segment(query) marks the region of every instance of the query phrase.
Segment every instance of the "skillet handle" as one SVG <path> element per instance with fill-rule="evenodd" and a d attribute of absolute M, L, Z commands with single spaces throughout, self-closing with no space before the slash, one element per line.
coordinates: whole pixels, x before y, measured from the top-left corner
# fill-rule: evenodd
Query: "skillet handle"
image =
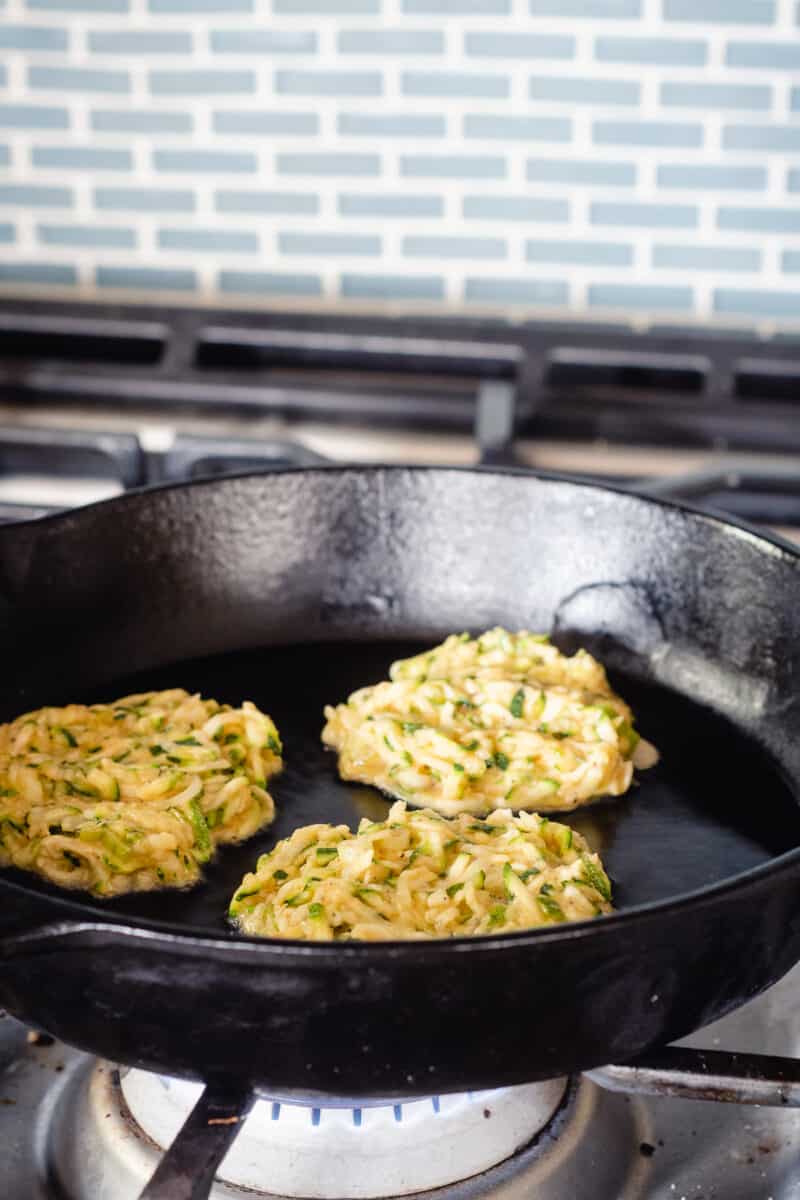
<path fill-rule="evenodd" d="M 226 1085 L 207 1085 L 195 1106 L 162 1159 L 156 1171 L 140 1196 L 140 1200 L 207 1200 L 218 1168 L 236 1137 L 254 1102 L 255 1094 L 248 1086 Z"/>

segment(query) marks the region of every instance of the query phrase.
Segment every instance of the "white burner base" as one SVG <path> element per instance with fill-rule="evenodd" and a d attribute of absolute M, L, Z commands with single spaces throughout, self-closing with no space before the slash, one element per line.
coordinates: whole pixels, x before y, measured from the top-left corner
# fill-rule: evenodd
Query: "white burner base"
<path fill-rule="evenodd" d="M 562 1099 L 567 1081 L 562 1079 L 493 1091 L 444 1096 L 387 1106 L 358 1108 L 314 1108 L 258 1101 L 219 1170 L 219 1178 L 236 1186 L 306 1200 L 361 1200 L 400 1196 L 441 1187 L 479 1173 L 511 1156 L 547 1124 Z M 131 1114 L 150 1139 L 163 1148 L 170 1143 L 200 1095 L 200 1085 L 132 1069 L 122 1080 L 122 1090 Z"/>

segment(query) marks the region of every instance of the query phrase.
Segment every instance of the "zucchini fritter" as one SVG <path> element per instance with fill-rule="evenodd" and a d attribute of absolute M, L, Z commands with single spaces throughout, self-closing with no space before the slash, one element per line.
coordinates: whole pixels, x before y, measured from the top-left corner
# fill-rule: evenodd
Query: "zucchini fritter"
<path fill-rule="evenodd" d="M 229 912 L 241 931 L 252 935 L 317 940 L 397 940 L 502 933 L 566 921 L 585 919 L 611 911 L 611 887 L 598 856 L 590 851 L 584 839 L 568 827 L 527 812 L 515 817 L 506 810 L 494 812 L 484 823 L 465 814 L 449 820 L 430 810 L 409 810 L 400 802 L 393 805 L 385 822 L 362 821 L 355 835 L 345 826 L 316 825 L 300 828 L 258 860 L 256 871 L 246 876 L 232 900 Z"/>
<path fill-rule="evenodd" d="M 498 627 L 473 639 L 468 634 L 454 635 L 429 652 L 392 664 L 389 681 L 355 691 L 345 704 L 326 708 L 323 741 L 338 751 L 341 777 L 371 784 L 396 797 L 451 815 L 462 812 L 484 813 L 499 806 L 519 810 L 568 810 L 601 795 L 620 795 L 630 787 L 634 768 L 652 765 L 658 754 L 634 731 L 632 711 L 610 688 L 602 665 L 584 650 L 566 658 L 543 636 L 523 631 L 513 635 Z"/>
<path fill-rule="evenodd" d="M 237 710 L 179 689 L 128 696 L 109 704 L 38 709 L 0 727 L 0 863 L 36 872 L 62 887 L 85 889 L 100 897 L 164 887 L 186 887 L 198 881 L 217 844 L 247 839 L 274 819 L 274 806 L 265 784 L 282 767 L 282 747 L 273 721 L 247 701 Z"/>

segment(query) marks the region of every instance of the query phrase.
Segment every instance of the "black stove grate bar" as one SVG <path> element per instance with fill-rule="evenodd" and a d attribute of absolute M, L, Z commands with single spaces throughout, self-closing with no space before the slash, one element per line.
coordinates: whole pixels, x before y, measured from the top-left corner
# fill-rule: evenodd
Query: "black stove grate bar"
<path fill-rule="evenodd" d="M 55 508 L 20 503 L 0 502 L 0 525 L 22 522 L 41 518 L 59 510 Z"/>
<path fill-rule="evenodd" d="M 612 441 L 800 451 L 800 337 L 764 339 L 728 331 L 655 329 L 639 333 L 623 327 L 557 322 L 521 323 L 460 318 L 339 316 L 80 305 L 66 307 L 55 302 L 4 301 L 0 308 L 0 391 L 10 400 L 30 403 L 76 401 L 125 406 L 259 412 L 422 427 L 467 429 L 474 423 L 477 386 L 481 381 L 516 380 L 520 429 L 546 437 L 605 438 Z"/>
<path fill-rule="evenodd" d="M 692 395 L 704 392 L 713 366 L 708 357 L 702 355 L 597 349 L 591 350 L 578 347 L 559 346 L 548 354 L 544 375 L 545 385 L 556 390 L 589 388 L 594 394 L 607 387 L 616 390 L 643 392 L 648 391 L 683 393 Z"/>
<path fill-rule="evenodd" d="M 594 1069 L 585 1074 L 603 1089 L 629 1094 L 677 1097 L 698 1100 L 773 1107 L 800 1107 L 800 1060 L 786 1057 L 701 1049 L 677 1046 L 666 1046 L 646 1053 L 625 1065 L 611 1065 Z"/>
<path fill-rule="evenodd" d="M 255 1100 L 255 1094 L 245 1085 L 229 1085 L 225 1086 L 207 1086 L 171 1145 L 164 1155 L 155 1173 L 138 1200 L 207 1200 L 218 1168 L 236 1137 Z"/>
<path fill-rule="evenodd" d="M 800 461 L 794 464 L 744 461 L 738 462 L 734 460 L 721 465 L 712 464 L 699 470 L 687 473 L 644 482 L 642 486 L 652 495 L 681 498 L 688 500 L 708 498 L 709 495 L 746 489 L 750 494 L 779 494 L 800 499 Z"/>
<path fill-rule="evenodd" d="M 31 473 L 62 477 L 92 477 L 117 479 L 124 487 L 133 487 L 145 482 L 144 459 L 139 440 L 135 434 L 3 425 L 0 429 L 0 474 Z"/>
<path fill-rule="evenodd" d="M 194 479 L 203 476 L 215 476 L 253 470 L 272 470 L 319 465 L 329 460 L 299 443 L 293 441 L 178 435 L 170 448 L 161 455 L 149 455 L 150 474 L 149 482 Z"/>
<path fill-rule="evenodd" d="M 777 400 L 790 402 L 796 407 L 800 402 L 800 360 L 793 362 L 773 361 L 769 359 L 742 359 L 737 364 L 734 385 L 736 397 L 759 401 Z"/>
<path fill-rule="evenodd" d="M 64 315 L 44 316 L 0 312 L 0 361 L 10 361 L 48 359 L 102 363 L 111 361 L 120 364 L 155 365 L 162 357 L 168 336 L 167 327 L 154 322 L 124 321 L 72 318 Z M 13 365 L 6 370 L 13 375 Z"/>
<path fill-rule="evenodd" d="M 748 521 L 770 525 L 800 526 L 800 460 L 795 464 L 760 462 L 729 462 L 724 466 L 711 465 L 697 471 L 656 480 L 643 480 L 640 485 L 648 494 L 686 500 Z"/>
<path fill-rule="evenodd" d="M 521 346 L 420 337 L 363 335 L 268 329 L 263 330 L 206 327 L 200 331 L 193 360 L 198 367 L 239 370 L 290 367 L 295 369 L 342 370 L 420 375 L 445 375 L 484 379 L 516 379 L 524 357 Z"/>

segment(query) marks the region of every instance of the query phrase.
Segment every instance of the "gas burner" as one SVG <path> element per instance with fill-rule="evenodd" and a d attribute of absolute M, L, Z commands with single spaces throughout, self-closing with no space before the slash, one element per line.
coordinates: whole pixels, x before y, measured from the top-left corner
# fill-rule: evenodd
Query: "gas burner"
<path fill-rule="evenodd" d="M 284 1200 L 290 1197 L 384 1198 L 414 1194 L 418 1200 L 614 1200 L 652 1167 L 639 1148 L 654 1137 L 643 1101 L 607 1093 L 585 1078 L 453 1096 L 434 1098 L 376 1106 L 319 1108 L 265 1099 L 257 1102 L 220 1169 L 210 1200 L 236 1200 L 256 1196 Z M 38 1045 L 19 1023 L 7 1019 L 0 1024 L 0 1051 L 7 1048 L 2 1094 L 4 1131 L 12 1151 L 0 1164 L 0 1195 L 15 1200 L 138 1200 L 162 1158 L 161 1145 L 170 1141 L 201 1088 L 197 1085 L 133 1070 L 121 1079 L 118 1069 L 47 1039 Z"/>
<path fill-rule="evenodd" d="M 397 1102 L 334 1101 L 321 1108 L 317 1100 L 304 1104 L 265 1099 L 257 1101 L 219 1171 L 221 1180 L 241 1187 L 314 1200 L 352 1200 L 401 1196 L 443 1187 L 484 1172 L 526 1146 L 551 1120 L 565 1096 L 566 1080 L 560 1079 L 526 1086 Z M 203 1086 L 134 1069 L 122 1077 L 121 1094 L 139 1128 L 162 1149 L 170 1144 L 198 1100 Z"/>

